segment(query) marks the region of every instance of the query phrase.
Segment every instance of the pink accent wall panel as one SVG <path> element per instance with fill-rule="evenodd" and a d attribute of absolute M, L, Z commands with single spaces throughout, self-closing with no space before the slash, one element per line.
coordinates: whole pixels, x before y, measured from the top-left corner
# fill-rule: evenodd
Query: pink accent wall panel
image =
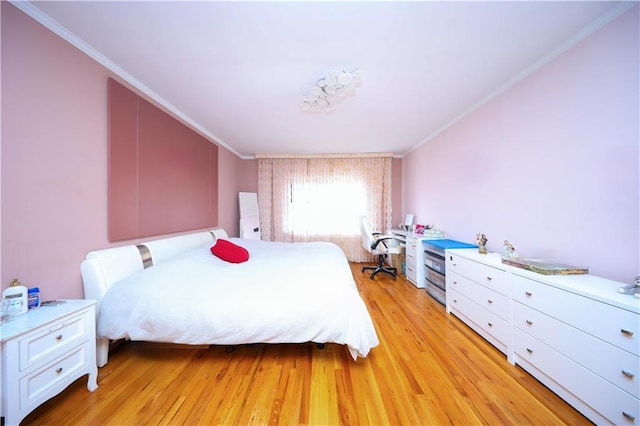
<path fill-rule="evenodd" d="M 113 80 L 110 80 L 109 187 L 109 238 L 113 241 L 185 231 L 217 226 L 218 147 L 168 114 L 133 93 Z"/>
<path fill-rule="evenodd" d="M 108 79 L 109 103 L 109 190 L 108 194 L 109 240 L 114 241 L 120 241 L 138 235 L 138 193 L 137 170 L 138 157 L 137 148 L 137 114 L 138 96 L 112 79 Z"/>
<path fill-rule="evenodd" d="M 2 64 L 2 233 L 1 238 L 2 258 L 0 286 L 3 290 L 15 276 L 27 286 L 39 286 L 42 298 L 51 299 L 84 298 L 79 265 L 89 251 L 123 245 L 124 241 L 110 242 L 108 216 L 109 137 L 108 124 L 108 78 L 118 78 L 97 62 L 16 8 L 13 4 L 3 1 L 0 5 Z M 244 164 L 256 160 L 243 160 L 227 149 L 217 145 L 217 178 L 220 185 L 218 192 L 218 224 L 235 237 L 238 233 L 237 192 L 251 190 L 240 185 L 239 176 L 246 176 Z M 125 244 L 136 244 L 157 236 L 131 239 Z M 157 234 L 158 238 L 177 234 Z"/>

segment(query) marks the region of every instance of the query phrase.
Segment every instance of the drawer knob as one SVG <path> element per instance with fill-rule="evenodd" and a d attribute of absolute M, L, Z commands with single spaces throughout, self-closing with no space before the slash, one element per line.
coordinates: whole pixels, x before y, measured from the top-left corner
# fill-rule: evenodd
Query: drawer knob
<path fill-rule="evenodd" d="M 491 276 L 487 276 L 486 278 L 489 282 L 490 280 L 491 282 L 492 278 Z"/>
<path fill-rule="evenodd" d="M 457 303 L 457 299 L 453 299 L 453 302 L 456 303 Z"/>
<path fill-rule="evenodd" d="M 493 300 L 489 299 L 486 301 L 490 304 L 494 303 L 493 302 Z"/>
<path fill-rule="evenodd" d="M 488 322 L 488 326 L 491 327 L 493 327 L 493 324 L 490 322 Z"/>
<path fill-rule="evenodd" d="M 532 292 L 527 291 L 526 293 L 525 291 L 526 296 L 530 296 L 528 297 L 532 296 Z"/>
<path fill-rule="evenodd" d="M 58 335 L 54 338 L 59 341 L 60 340 L 63 338 L 63 335 L 59 334 L 61 335 Z"/>
<path fill-rule="evenodd" d="M 532 325 L 533 323 L 534 322 L 530 320 L 526 320 L 526 322 L 528 325 Z"/>
<path fill-rule="evenodd" d="M 54 371 L 58 374 L 60 374 L 63 370 L 63 368 L 61 367 L 59 367 Z"/>
<path fill-rule="evenodd" d="M 633 336 L 634 333 L 631 331 L 623 329 L 621 329 L 621 333 L 628 336 Z"/>
<path fill-rule="evenodd" d="M 635 374 L 631 372 L 626 370 L 623 370 L 621 371 L 623 375 L 629 378 L 632 378 L 632 380 L 635 376 Z"/>
<path fill-rule="evenodd" d="M 637 418 L 635 416 L 629 413 L 623 411 L 623 413 L 622 413 L 624 417 L 632 421 L 633 421 Z"/>
<path fill-rule="evenodd" d="M 534 351 L 532 350 L 534 349 L 526 348 L 527 352 L 531 354 L 533 354 Z"/>

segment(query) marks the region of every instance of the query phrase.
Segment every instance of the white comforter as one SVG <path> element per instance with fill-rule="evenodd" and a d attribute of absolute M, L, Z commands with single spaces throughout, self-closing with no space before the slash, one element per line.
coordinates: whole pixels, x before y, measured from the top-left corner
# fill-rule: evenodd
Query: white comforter
<path fill-rule="evenodd" d="M 280 243 L 255 240 L 230 239 L 235 243 L 246 248 L 250 254 L 249 261 L 239 264 L 227 263 L 212 255 L 209 246 L 202 247 L 165 263 L 154 266 L 114 284 L 101 301 L 97 324 L 97 337 L 114 339 L 127 338 L 135 340 L 198 344 L 216 344 L 330 342 L 348 345 L 352 358 L 365 357 L 379 342 L 370 316 L 357 290 L 347 261 L 340 247 L 330 243 Z"/>

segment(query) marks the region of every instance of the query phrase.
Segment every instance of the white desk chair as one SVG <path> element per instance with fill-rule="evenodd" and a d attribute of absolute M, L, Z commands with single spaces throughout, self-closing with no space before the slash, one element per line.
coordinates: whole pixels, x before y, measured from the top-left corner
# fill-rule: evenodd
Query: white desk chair
<path fill-rule="evenodd" d="M 379 232 L 373 232 L 367 220 L 367 216 L 360 216 L 360 227 L 363 243 L 363 247 L 370 253 L 377 256 L 377 266 L 364 266 L 361 271 L 369 270 L 373 271 L 370 277 L 372 279 L 380 272 L 391 275 L 395 281 L 397 274 L 397 268 L 388 266 L 385 266 L 385 258 L 390 254 L 400 254 L 400 248 L 390 244 L 393 237 L 388 235 L 384 235 Z"/>

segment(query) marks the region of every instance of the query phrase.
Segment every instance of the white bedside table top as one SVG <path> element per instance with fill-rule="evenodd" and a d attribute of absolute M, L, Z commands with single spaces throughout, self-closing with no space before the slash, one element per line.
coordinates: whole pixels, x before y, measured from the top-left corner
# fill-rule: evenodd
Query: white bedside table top
<path fill-rule="evenodd" d="M 76 300 L 64 300 L 65 303 L 57 305 L 42 306 L 38 308 L 30 310 L 25 314 L 13 317 L 4 322 L 0 323 L 0 341 L 4 342 L 13 338 L 19 335 L 56 320 L 62 316 L 78 311 L 95 304 L 95 300 L 74 299 Z"/>

